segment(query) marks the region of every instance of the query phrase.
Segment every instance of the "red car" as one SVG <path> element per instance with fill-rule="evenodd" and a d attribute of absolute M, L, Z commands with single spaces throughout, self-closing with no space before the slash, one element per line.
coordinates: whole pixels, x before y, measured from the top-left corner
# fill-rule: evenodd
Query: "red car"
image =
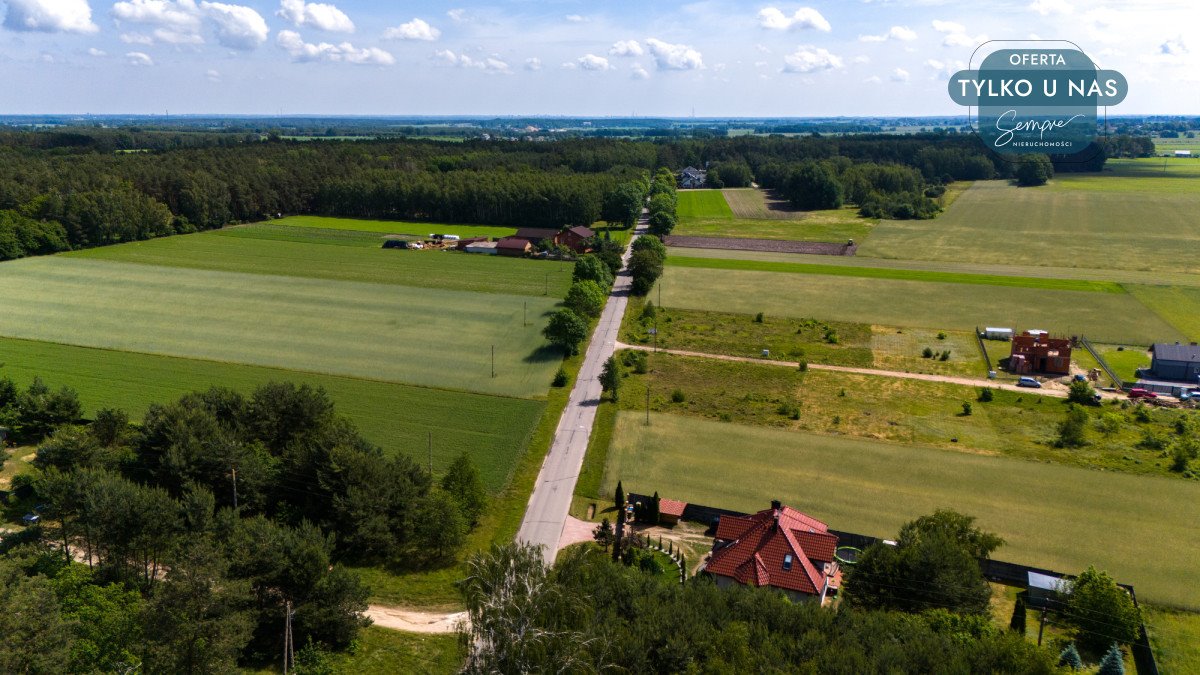
<path fill-rule="evenodd" d="M 1128 396 L 1131 399 L 1155 399 L 1159 396 L 1154 392 L 1141 388 L 1134 388 L 1129 391 Z"/>

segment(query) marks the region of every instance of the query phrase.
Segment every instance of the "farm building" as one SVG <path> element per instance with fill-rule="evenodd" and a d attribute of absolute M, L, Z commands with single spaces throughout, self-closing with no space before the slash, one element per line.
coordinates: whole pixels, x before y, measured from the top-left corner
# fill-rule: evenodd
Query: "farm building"
<path fill-rule="evenodd" d="M 468 246 L 484 242 L 490 242 L 489 237 L 470 237 L 468 238 L 460 239 L 455 242 L 455 248 L 458 250 L 465 250 Z"/>
<path fill-rule="evenodd" d="M 1189 150 L 1174 150 L 1174 157 L 1191 157 L 1193 153 Z"/>
<path fill-rule="evenodd" d="M 464 252 L 488 255 L 498 255 L 498 242 L 489 241 L 486 238 L 481 241 L 475 241 L 465 245 L 461 248 Z"/>
<path fill-rule="evenodd" d="M 840 587 L 841 571 L 834 557 L 838 539 L 824 523 L 773 500 L 770 508 L 747 516 L 720 516 L 712 554 L 702 571 L 712 576 L 720 588 L 738 584 L 779 589 L 794 601 L 809 600 L 825 601 L 826 595 Z"/>
<path fill-rule="evenodd" d="M 1195 344 L 1156 344 L 1152 346 L 1152 362 L 1150 370 L 1154 377 L 1159 379 L 1195 383 L 1200 382 L 1200 348 Z"/>
<path fill-rule="evenodd" d="M 532 249 L 532 245 L 529 239 L 515 236 L 500 238 L 496 243 L 496 252 L 500 255 L 518 257 L 527 255 Z"/>
<path fill-rule="evenodd" d="M 659 524 L 666 526 L 672 526 L 676 525 L 682 516 L 687 504 L 686 502 L 664 498 L 660 498 L 659 503 Z"/>
<path fill-rule="evenodd" d="M 1013 338 L 1014 332 L 1012 328 L 994 327 L 986 327 L 984 333 L 985 339 L 992 340 L 999 340 L 1008 341 Z"/>
<path fill-rule="evenodd" d="M 576 226 L 560 232 L 555 242 L 566 247 L 577 253 L 585 253 L 591 250 L 590 244 L 590 240 L 595 236 L 595 232 L 589 228 L 582 226 Z"/>
<path fill-rule="evenodd" d="M 678 182 L 679 187 L 685 189 L 690 189 L 703 188 L 706 183 L 706 171 L 689 166 L 682 170 L 679 175 Z"/>
<path fill-rule="evenodd" d="M 544 228 L 519 228 L 513 237 L 527 239 L 531 244 L 536 245 L 541 241 L 546 240 L 556 243 L 558 243 L 559 230 Z"/>
<path fill-rule="evenodd" d="M 1017 374 L 1043 373 L 1054 374 L 1069 374 L 1072 348 L 1072 340 L 1065 338 L 1052 338 L 1044 331 L 1026 331 L 1019 335 L 1013 337 L 1009 366 L 1010 372 Z"/>

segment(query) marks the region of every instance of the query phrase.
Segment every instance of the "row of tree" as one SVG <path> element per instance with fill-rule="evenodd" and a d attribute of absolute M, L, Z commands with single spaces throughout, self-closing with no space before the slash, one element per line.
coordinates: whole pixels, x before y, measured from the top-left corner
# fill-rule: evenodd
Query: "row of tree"
<path fill-rule="evenodd" d="M 452 563 L 466 535 L 487 509 L 488 497 L 477 468 L 462 454 L 438 481 L 405 454 L 386 456 L 337 413 L 324 390 L 287 383 L 265 384 L 248 396 L 217 387 L 151 408 L 136 427 L 120 410 L 101 410 L 90 424 L 80 424 L 77 397 L 67 389 L 54 393 L 38 381 L 23 393 L 0 379 L 0 406 L 26 439 L 57 426 L 37 449 L 33 472 L 14 479 L 15 498 L 40 507 L 41 524 L 4 540 L 0 562 L 0 615 L 26 616 L 37 606 L 47 624 L 0 637 L 25 642 L 14 653 L 26 656 L 37 649 L 48 673 L 75 670 L 67 664 L 94 658 L 100 671 L 142 668 L 145 672 L 219 672 L 272 659 L 282 651 L 281 625 L 290 606 L 295 645 L 314 644 L 313 650 L 348 647 L 364 624 L 367 588 L 343 563 L 380 564 L 404 570 Z M 86 625 L 74 619 L 83 610 L 100 625 Z"/>
<path fill-rule="evenodd" d="M 677 224 L 677 196 L 675 175 L 669 170 L 664 168 L 657 171 L 650 186 L 648 208 L 648 229 L 650 233 L 661 238 L 670 234 Z"/>

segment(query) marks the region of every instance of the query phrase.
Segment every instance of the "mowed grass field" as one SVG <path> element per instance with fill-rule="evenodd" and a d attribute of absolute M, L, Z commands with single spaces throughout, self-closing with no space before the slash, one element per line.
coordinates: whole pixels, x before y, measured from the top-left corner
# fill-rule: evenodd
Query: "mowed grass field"
<path fill-rule="evenodd" d="M 1084 334 L 1095 341 L 1140 344 L 1183 339 L 1183 335 L 1129 294 L 905 280 L 680 267 L 668 265 L 661 281 L 663 306 L 751 314 L 761 311 L 771 315 L 945 330 L 972 330 L 977 326 L 1009 326 L 1020 329 L 1038 328 L 1057 333 Z"/>
<path fill-rule="evenodd" d="M 774 198 L 763 190 L 751 188 L 718 190 L 685 190 L 678 193 L 678 209 L 679 223 L 673 233 L 678 235 L 720 237 L 737 237 L 834 242 L 844 242 L 848 239 L 860 240 L 868 234 L 876 221 L 859 217 L 853 208 L 804 212 L 793 209 L 784 201 Z"/>
<path fill-rule="evenodd" d="M 1200 269 L 1200 259 L 1183 252 L 1200 250 L 1200 229 L 1195 226 L 1195 214 L 1200 208 L 1200 160 L 1110 160 L 1103 174 L 1063 174 L 1042 187 L 1020 188 L 1005 181 L 978 181 L 936 219 L 921 221 L 882 221 L 858 250 L 859 256 L 919 260 L 945 260 L 971 263 L 1006 264 L 1197 273 Z"/>
<path fill-rule="evenodd" d="M 1128 290 L 1145 305 L 1159 314 L 1191 341 L 1200 341 L 1200 287 L 1128 285 Z"/>
<path fill-rule="evenodd" d="M 503 237 L 515 233 L 516 228 L 512 227 L 404 221 L 391 221 L 313 216 L 289 216 L 268 222 L 272 224 L 293 227 L 328 229 L 388 234 L 409 235 L 424 238 L 431 234 L 448 234 L 457 235 L 464 238 L 480 236 L 493 237 Z"/>
<path fill-rule="evenodd" d="M 220 386 L 248 393 L 261 384 L 273 381 L 286 381 L 323 387 L 334 402 L 338 412 L 353 421 L 366 438 L 386 451 L 407 453 L 423 465 L 428 461 L 428 436 L 433 433 L 434 472 L 440 474 L 460 452 L 467 452 L 480 469 L 487 487 L 494 492 L 503 488 L 540 418 L 545 402 L 425 388 L 408 385 L 271 368 L 0 338 L 0 376 L 10 376 L 22 387 L 38 375 L 52 387 L 69 386 L 78 392 L 88 417 L 101 408 L 123 408 L 138 423 L 151 403 L 168 403 L 189 392 Z"/>
<path fill-rule="evenodd" d="M 880 442 L 740 425 L 655 413 L 647 427 L 642 413 L 622 412 L 618 417 L 603 488 L 610 493 L 620 478 L 626 490 L 658 491 L 662 496 L 747 512 L 763 508 L 776 498 L 823 520 L 835 528 L 879 536 L 893 536 L 903 522 L 943 507 L 978 516 L 980 525 L 1003 536 L 1007 543 L 995 554 L 997 558 L 1075 573 L 1091 563 L 1136 586 L 1140 599 L 1181 606 L 1200 608 L 1200 585 L 1196 585 L 1194 550 L 1200 527 L 1191 510 L 1182 506 L 1200 500 L 1200 485 L 1186 481 L 1128 475 Z"/>
<path fill-rule="evenodd" d="M 56 256 L 11 261 L 0 266 L 0 335 L 25 339 L 262 366 L 525 397 L 544 395 L 560 357 L 546 346 L 540 330 L 558 298 L 523 296 L 194 269 Z M 491 376 L 491 348 L 495 348 L 496 377 Z M 345 248 L 320 246 L 322 250 L 341 251 Z M 523 325 L 526 304 L 529 322 Z"/>
<path fill-rule="evenodd" d="M 381 248 L 382 238 L 366 244 L 361 233 L 347 231 L 335 241 L 352 244 L 343 246 L 313 245 L 331 243 L 331 230 L 280 227 L 275 225 L 237 227 L 219 231 L 161 238 L 69 253 L 66 257 L 254 274 L 296 276 L 333 280 L 396 284 L 415 287 L 539 296 L 563 297 L 571 281 L 571 266 L 552 262 L 440 251 L 411 251 Z"/>

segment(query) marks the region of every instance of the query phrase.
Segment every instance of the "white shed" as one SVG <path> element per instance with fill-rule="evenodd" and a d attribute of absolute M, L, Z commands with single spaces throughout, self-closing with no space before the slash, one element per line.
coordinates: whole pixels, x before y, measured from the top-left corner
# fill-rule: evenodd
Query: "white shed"
<path fill-rule="evenodd" d="M 1191 157 L 1193 153 L 1189 150 L 1174 150 L 1174 157 Z"/>
<path fill-rule="evenodd" d="M 985 327 L 984 338 L 991 340 L 1001 340 L 1008 341 L 1012 339 L 1014 332 L 1014 330 L 1010 328 L 994 327 Z"/>
<path fill-rule="evenodd" d="M 463 249 L 466 253 L 473 253 L 489 255 L 497 255 L 497 242 L 493 241 L 482 241 L 466 245 Z"/>

